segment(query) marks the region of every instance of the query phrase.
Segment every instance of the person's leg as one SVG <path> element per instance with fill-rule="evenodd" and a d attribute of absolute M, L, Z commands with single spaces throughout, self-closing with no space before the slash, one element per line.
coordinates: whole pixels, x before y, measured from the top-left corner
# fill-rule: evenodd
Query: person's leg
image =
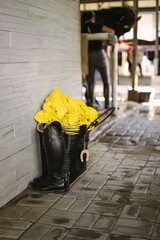
<path fill-rule="evenodd" d="M 140 72 L 140 76 L 143 76 L 142 72 L 142 68 L 141 63 L 138 63 L 139 68 Z"/>
<path fill-rule="evenodd" d="M 132 64 L 129 58 L 127 58 L 128 64 L 128 68 L 131 75 L 132 75 Z"/>
<path fill-rule="evenodd" d="M 87 97 L 87 104 L 88 106 L 92 106 L 93 104 L 94 88 L 95 70 L 96 70 L 94 62 L 96 61 L 94 61 L 95 59 L 95 54 L 93 53 L 89 53 L 89 74 L 87 76 L 87 91 L 86 89 L 87 93 L 86 91 Z"/>
<path fill-rule="evenodd" d="M 102 79 L 104 88 L 103 91 L 104 96 L 105 100 L 105 106 L 103 107 L 108 108 L 109 106 L 109 94 L 110 90 L 109 92 L 110 86 L 110 73 L 108 60 L 106 56 L 106 54 L 104 50 L 102 50 L 99 54 L 98 71 L 100 72 Z"/>

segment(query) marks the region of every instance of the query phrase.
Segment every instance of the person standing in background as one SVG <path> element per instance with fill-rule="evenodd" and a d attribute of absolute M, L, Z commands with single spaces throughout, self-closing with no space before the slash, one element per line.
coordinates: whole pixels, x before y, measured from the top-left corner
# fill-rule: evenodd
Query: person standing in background
<path fill-rule="evenodd" d="M 110 76 L 109 65 L 105 50 L 104 51 L 103 41 L 100 40 L 96 41 L 89 41 L 88 50 L 88 66 L 89 72 L 87 76 L 87 105 L 93 107 L 94 95 L 95 75 L 95 71 L 98 70 L 101 76 L 103 83 L 103 88 L 104 86 L 103 92 L 105 100 L 105 106 L 104 104 L 105 109 L 109 108 L 110 107 L 109 100 L 109 94 Z M 115 34 L 114 33 L 116 32 L 114 30 L 106 26 L 99 24 L 95 23 L 95 13 L 92 11 L 87 11 L 82 14 L 82 20 L 83 22 L 82 33 L 102 33 L 102 32 Z"/>

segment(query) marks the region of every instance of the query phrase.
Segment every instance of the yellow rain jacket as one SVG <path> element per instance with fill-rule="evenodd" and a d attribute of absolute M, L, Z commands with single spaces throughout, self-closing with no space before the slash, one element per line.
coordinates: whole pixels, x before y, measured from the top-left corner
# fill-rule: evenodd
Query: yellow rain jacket
<path fill-rule="evenodd" d="M 44 123 L 49 124 L 54 121 L 58 121 L 63 125 L 71 126 L 74 125 L 85 125 L 89 126 L 98 116 L 98 114 L 96 110 L 91 107 L 88 107 L 83 101 L 71 98 L 65 95 L 61 95 L 59 88 L 57 88 L 45 99 L 45 103 L 43 104 L 43 108 L 41 111 L 37 112 L 34 118 L 38 123 Z"/>

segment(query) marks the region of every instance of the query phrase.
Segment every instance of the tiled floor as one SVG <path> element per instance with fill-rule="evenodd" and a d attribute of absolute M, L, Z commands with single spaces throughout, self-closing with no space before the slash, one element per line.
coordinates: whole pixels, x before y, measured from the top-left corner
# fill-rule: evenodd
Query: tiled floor
<path fill-rule="evenodd" d="M 132 109 L 120 117 L 113 118 L 102 126 L 95 138 L 92 135 L 89 147 L 90 157 L 86 172 L 71 186 L 69 191 L 65 195 L 57 194 L 44 194 L 32 192 L 28 189 L 21 194 L 9 204 L 0 210 L 0 239 L 5 240 L 17 239 L 22 240 L 49 240 L 58 239 L 73 240 L 77 239 L 124 240 L 160 240 L 160 107 L 138 104 Z"/>

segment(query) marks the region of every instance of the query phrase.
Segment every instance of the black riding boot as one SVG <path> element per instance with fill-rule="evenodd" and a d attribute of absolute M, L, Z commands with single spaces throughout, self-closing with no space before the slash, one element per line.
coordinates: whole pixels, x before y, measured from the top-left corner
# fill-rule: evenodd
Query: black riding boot
<path fill-rule="evenodd" d="M 109 98 L 109 86 L 110 85 L 106 84 L 104 86 L 104 93 L 105 103 L 105 107 L 104 105 L 105 109 L 108 109 L 110 107 Z"/>
<path fill-rule="evenodd" d="M 88 84 L 88 93 L 87 91 L 88 97 L 87 102 L 87 106 L 91 106 L 92 108 L 93 104 L 93 100 L 94 90 L 94 84 Z"/>
<path fill-rule="evenodd" d="M 63 169 L 65 152 L 65 144 L 63 132 L 62 133 L 61 127 L 57 126 L 56 122 L 54 122 L 46 128 L 43 133 L 44 135 L 45 146 L 47 159 L 48 173 L 48 178 L 41 182 L 35 186 L 34 185 L 34 189 L 43 192 L 49 192 L 60 193 L 64 192 L 69 189 L 69 185 L 67 175 L 67 173 L 64 173 Z M 33 185 L 32 188 L 33 190 Z"/>
<path fill-rule="evenodd" d="M 45 124 L 39 124 L 39 129 L 40 131 L 38 132 L 39 134 L 40 147 L 41 157 L 41 162 L 42 172 L 41 177 L 35 178 L 34 178 L 33 182 L 37 182 L 41 183 L 40 182 L 45 180 L 48 176 L 48 172 L 47 159 L 45 146 L 44 137 L 43 131 L 44 131 Z"/>

